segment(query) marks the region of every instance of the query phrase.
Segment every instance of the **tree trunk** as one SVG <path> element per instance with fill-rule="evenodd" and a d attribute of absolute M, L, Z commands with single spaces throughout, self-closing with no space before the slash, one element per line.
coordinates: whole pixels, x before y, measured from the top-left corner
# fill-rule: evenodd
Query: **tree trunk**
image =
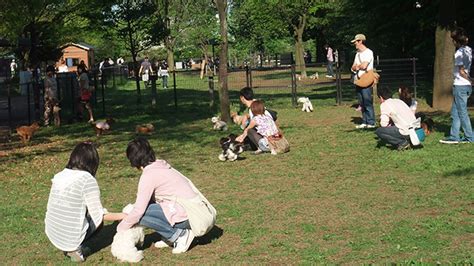
<path fill-rule="evenodd" d="M 221 119 L 226 122 L 230 122 L 230 109 L 228 87 L 228 82 L 227 77 L 228 75 L 227 70 L 228 44 L 227 17 L 226 19 L 227 11 L 227 0 L 215 0 L 219 16 L 220 23 L 221 43 L 221 48 L 219 62 L 219 92 L 221 115 Z"/>
<path fill-rule="evenodd" d="M 170 72 L 174 71 L 174 64 L 175 66 L 174 57 L 174 41 L 170 40 L 171 39 L 168 35 L 168 37 L 166 37 L 166 41 L 165 41 L 167 53 L 167 57 L 168 69 Z"/>
<path fill-rule="evenodd" d="M 303 78 L 306 78 L 307 76 L 305 65 L 304 56 L 304 52 L 303 35 L 305 27 L 306 21 L 306 15 L 301 15 L 303 16 L 300 16 L 298 25 L 295 28 L 295 52 L 296 68 L 297 70 Z"/>
<path fill-rule="evenodd" d="M 434 75 L 433 86 L 433 108 L 447 112 L 450 112 L 452 101 L 452 94 L 453 76 L 452 72 L 454 61 L 454 46 L 451 37 L 450 38 L 451 31 L 447 29 L 442 29 L 439 25 L 436 30 L 435 39 L 436 39 L 435 44 L 436 47 L 435 52 Z"/>
<path fill-rule="evenodd" d="M 454 62 L 454 45 L 450 36 L 451 30 L 455 24 L 455 0 L 441 0 L 439 8 L 439 20 L 435 35 L 435 59 L 434 68 L 433 91 L 433 107 L 439 110 L 446 111 L 446 112 L 450 111 L 452 102 L 452 90 L 453 78 L 452 73 Z"/>

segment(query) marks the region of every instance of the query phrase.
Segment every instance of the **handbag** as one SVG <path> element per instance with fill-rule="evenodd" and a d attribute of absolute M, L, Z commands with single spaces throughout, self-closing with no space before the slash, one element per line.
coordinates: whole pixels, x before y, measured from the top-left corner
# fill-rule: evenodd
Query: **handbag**
<path fill-rule="evenodd" d="M 356 74 L 358 78 L 358 79 L 355 80 L 354 84 L 358 86 L 359 87 L 365 88 L 373 86 L 373 85 L 378 83 L 379 77 L 380 77 L 378 73 L 377 73 L 373 70 L 367 70 L 369 71 L 364 71 L 364 72 L 360 77 L 359 74 L 360 71 Z"/>
<path fill-rule="evenodd" d="M 276 134 L 278 135 L 275 135 L 267 137 L 269 145 L 272 150 L 276 151 L 277 154 L 281 153 L 285 153 L 289 151 L 290 149 L 289 143 L 285 137 L 281 134 Z"/>
<path fill-rule="evenodd" d="M 157 195 L 156 198 L 157 200 L 161 200 L 165 199 L 176 202 L 182 206 L 185 210 L 187 214 L 191 229 L 194 235 L 198 237 L 204 235 L 208 232 L 214 227 L 216 220 L 217 211 L 212 205 L 205 197 L 195 186 L 192 181 L 185 177 L 189 183 L 195 193 L 199 195 L 191 199 L 187 199 L 176 196 L 161 195 Z"/>
<path fill-rule="evenodd" d="M 371 70 L 361 69 L 357 71 L 356 71 L 354 76 L 353 79 L 355 85 L 359 87 L 365 88 L 370 87 L 378 83 L 380 76 L 377 72 L 372 69 Z M 359 60 L 360 62 L 360 54 L 358 54 Z M 369 66 L 372 60 L 369 62 Z"/>

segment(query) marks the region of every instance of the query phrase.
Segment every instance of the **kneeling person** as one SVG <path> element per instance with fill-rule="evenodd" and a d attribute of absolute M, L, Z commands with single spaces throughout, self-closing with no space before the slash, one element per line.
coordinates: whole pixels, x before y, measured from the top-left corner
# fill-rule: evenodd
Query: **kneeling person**
<path fill-rule="evenodd" d="M 377 95 L 381 101 L 380 110 L 381 110 L 380 123 L 381 127 L 376 130 L 376 135 L 383 141 L 395 147 L 399 150 L 403 150 L 410 147 L 410 140 L 408 127 L 416 121 L 416 118 L 411 109 L 404 102 L 399 99 L 391 99 L 392 93 L 388 87 L 382 87 L 377 90 Z"/>

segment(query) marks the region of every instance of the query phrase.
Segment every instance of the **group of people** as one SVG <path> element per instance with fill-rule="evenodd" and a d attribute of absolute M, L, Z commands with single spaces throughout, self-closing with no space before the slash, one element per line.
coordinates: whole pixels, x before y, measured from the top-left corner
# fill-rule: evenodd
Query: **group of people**
<path fill-rule="evenodd" d="M 82 120 L 84 110 L 85 108 L 88 112 L 89 117 L 88 122 L 94 122 L 93 110 L 90 102 L 92 95 L 93 88 L 92 88 L 89 83 L 88 69 L 83 60 L 77 67 L 77 78 L 78 90 L 75 98 L 76 114 L 76 119 Z M 54 66 L 51 65 L 46 68 L 46 76 L 44 80 L 44 125 L 47 126 L 50 124 L 51 117 L 55 116 L 56 118 L 55 124 L 59 126 L 60 122 L 58 122 L 59 118 L 59 114 L 55 113 L 59 110 L 54 107 L 59 105 L 58 96 L 58 88 L 55 74 L 57 70 Z"/>
<path fill-rule="evenodd" d="M 186 177 L 163 160 L 157 159 L 154 150 L 146 139 L 140 137 L 131 141 L 126 148 L 126 155 L 132 167 L 137 169 L 141 172 L 135 201 L 132 209 L 128 214 L 119 212 L 113 213 L 104 208 L 101 200 L 100 191 L 96 176 L 99 165 L 99 155 L 94 143 L 84 142 L 77 145 L 72 152 L 64 170 L 56 174 L 53 179 L 48 201 L 45 219 L 45 232 L 51 243 L 73 261 L 84 262 L 86 255 L 85 243 L 103 227 L 103 221 L 120 221 L 117 227 L 118 232 L 126 230 L 135 225 L 140 225 L 155 230 L 161 237 L 161 241 L 155 242 L 155 247 L 161 248 L 172 247 L 172 254 L 186 253 L 195 237 L 191 229 L 186 210 L 178 202 L 168 199 L 156 200 L 156 196 L 161 195 L 175 196 L 186 199 L 194 199 L 197 195 L 193 187 Z"/>
<path fill-rule="evenodd" d="M 156 75 L 162 79 L 163 90 L 168 88 L 168 80 L 169 74 L 168 69 L 168 65 L 166 60 L 159 60 L 155 62 L 150 62 L 148 56 L 146 56 L 140 66 L 139 73 L 138 73 L 142 78 L 143 83 L 144 81 L 145 87 L 149 87 L 150 75 Z"/>
<path fill-rule="evenodd" d="M 472 62 L 472 49 L 467 45 L 468 39 L 463 29 L 459 28 L 452 32 L 451 36 L 456 46 L 456 51 L 454 57 L 454 65 L 453 74 L 454 78 L 453 87 L 453 100 L 451 112 L 452 123 L 451 127 L 450 134 L 447 138 L 440 140 L 440 143 L 452 144 L 461 143 L 470 143 L 474 142 L 474 136 L 472 132 L 472 128 L 467 108 L 467 101 L 472 92 L 472 88 L 473 80 L 470 75 L 470 70 Z M 411 147 L 410 131 L 413 126 L 420 124 L 416 113 L 417 104 L 416 100 L 412 98 L 408 88 L 404 87 L 399 87 L 399 99 L 393 99 L 391 90 L 387 87 L 379 87 L 377 90 L 377 96 L 381 102 L 380 109 L 380 127 L 376 129 L 376 134 L 382 141 L 392 145 L 399 150 L 404 150 Z M 357 50 L 351 70 L 355 73 L 354 78 L 356 80 L 361 76 L 358 72 L 366 73 L 373 69 L 374 58 L 373 53 L 366 45 L 366 38 L 364 34 L 357 34 L 351 42 Z M 362 114 L 362 123 L 356 126 L 357 129 L 368 129 L 376 127 L 375 115 L 372 94 L 373 89 L 371 85 L 367 87 L 360 87 L 356 85 L 357 94 Z M 461 136 L 460 130 L 462 126 L 464 136 Z"/>

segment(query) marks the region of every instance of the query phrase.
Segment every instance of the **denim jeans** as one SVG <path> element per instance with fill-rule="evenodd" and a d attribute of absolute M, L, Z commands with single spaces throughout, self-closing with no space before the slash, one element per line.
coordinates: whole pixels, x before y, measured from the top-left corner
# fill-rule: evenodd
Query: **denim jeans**
<path fill-rule="evenodd" d="M 328 61 L 327 64 L 327 75 L 332 76 L 334 75 L 333 68 L 333 63 L 335 62 L 331 61 Z"/>
<path fill-rule="evenodd" d="M 162 209 L 160 205 L 156 203 L 152 203 L 148 205 L 148 206 L 144 214 L 139 222 L 140 225 L 153 229 L 164 238 L 164 240 L 174 243 L 178 237 L 183 233 L 183 229 L 190 229 L 190 226 L 188 220 L 178 223 L 173 226 L 172 227 L 164 214 Z"/>
<path fill-rule="evenodd" d="M 262 137 L 258 142 L 258 146 L 260 150 L 265 151 L 270 151 L 269 143 L 267 139 L 267 138 Z"/>
<path fill-rule="evenodd" d="M 168 86 L 168 76 L 164 75 L 162 77 L 163 85 L 163 87 L 165 90 Z"/>
<path fill-rule="evenodd" d="M 387 127 L 379 127 L 375 132 L 378 137 L 383 141 L 396 147 L 397 147 L 408 142 L 409 136 L 405 136 L 401 134 L 400 135 L 399 129 L 395 126 L 391 126 Z"/>
<path fill-rule="evenodd" d="M 460 140 L 460 131 L 461 125 L 464 132 L 464 136 L 469 142 L 474 142 L 474 137 L 473 135 L 471 123 L 467 109 L 467 101 L 469 97 L 472 93 L 472 87 L 469 85 L 453 85 L 453 95 L 454 97 L 451 110 L 452 124 L 450 131 L 450 138 L 454 140 Z"/>
<path fill-rule="evenodd" d="M 373 104 L 372 91 L 372 87 L 365 88 L 357 87 L 357 92 L 358 100 L 361 106 L 362 110 L 362 123 L 365 124 L 371 125 L 375 125 L 375 114 Z"/>

